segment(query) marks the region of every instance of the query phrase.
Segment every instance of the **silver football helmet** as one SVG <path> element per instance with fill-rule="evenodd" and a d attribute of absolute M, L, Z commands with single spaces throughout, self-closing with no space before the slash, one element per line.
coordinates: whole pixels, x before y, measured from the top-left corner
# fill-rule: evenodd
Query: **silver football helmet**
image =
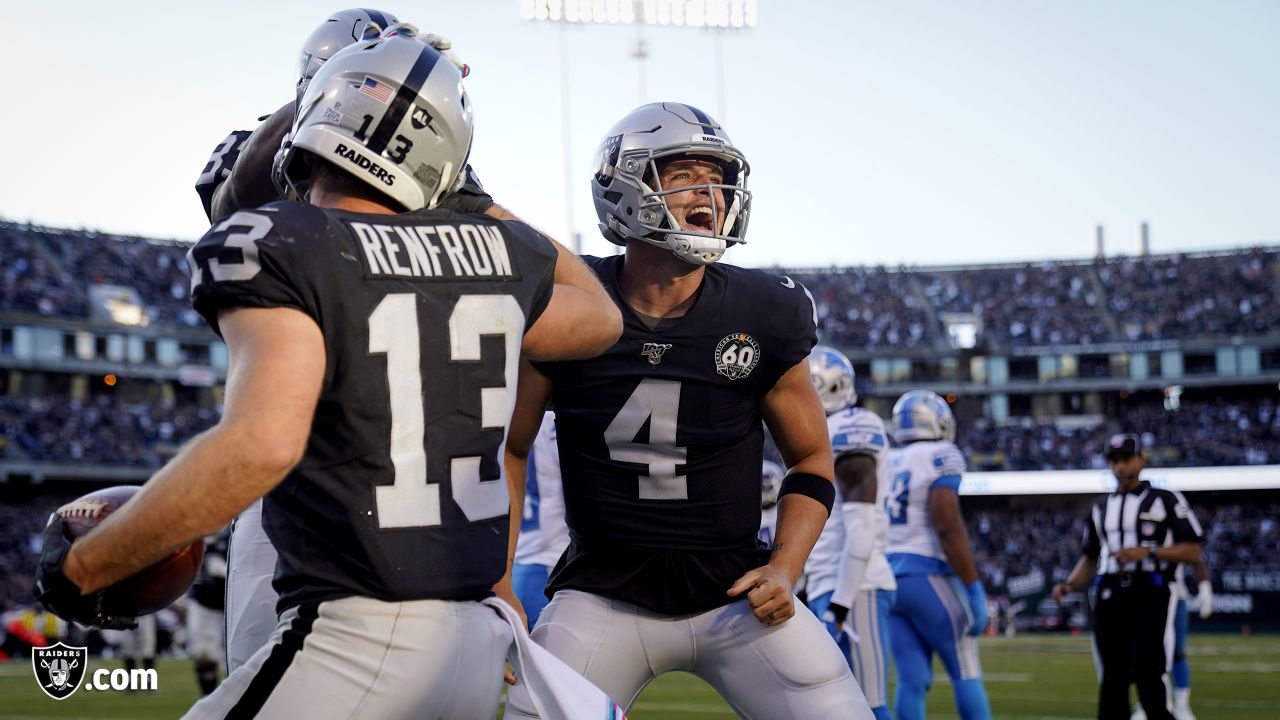
<path fill-rule="evenodd" d="M 831 415 L 855 404 L 857 400 L 855 385 L 855 371 L 849 359 L 842 353 L 834 348 L 823 345 L 815 345 L 809 356 L 809 364 L 812 381 L 827 414 Z"/>
<path fill-rule="evenodd" d="M 592 188 L 593 200 L 603 235 L 613 243 L 624 246 L 632 238 L 670 250 L 684 261 L 702 266 L 717 261 L 729 246 L 745 241 L 751 196 L 746 188 L 749 166 L 744 156 L 732 143 L 722 127 L 700 110 L 678 102 L 650 103 L 631 112 L 609 131 L 596 154 Z M 667 205 L 666 198 L 674 193 L 700 190 L 723 194 L 723 208 L 712 202 L 710 230 L 682 229 Z M 691 185 L 667 190 L 661 186 L 659 165 L 681 157 L 709 160 L 721 166 L 724 172 L 723 183 Z"/>
<path fill-rule="evenodd" d="M 784 468 L 777 463 L 767 459 L 762 462 L 762 477 L 761 481 L 762 497 L 762 510 L 777 504 L 780 490 L 780 486 L 785 474 Z"/>
<path fill-rule="evenodd" d="M 312 32 L 301 49 L 297 87 L 297 98 L 301 100 L 308 84 L 322 65 L 339 50 L 356 42 L 375 40 L 384 30 L 399 22 L 394 15 L 372 9 L 354 8 L 334 13 Z"/>
<path fill-rule="evenodd" d="M 892 410 L 893 433 L 895 440 L 901 443 L 919 440 L 943 440 L 949 442 L 954 441 L 956 429 L 954 416 L 947 402 L 937 394 L 926 390 L 914 390 L 906 393 L 897 400 Z"/>
<path fill-rule="evenodd" d="M 399 24 L 375 40 L 353 44 L 335 54 L 317 72 L 304 95 L 293 128 L 282 144 L 273 175 L 283 195 L 306 180 L 309 169 L 298 157 L 298 150 L 307 150 L 360 179 L 408 210 L 434 207 L 443 193 L 455 189 L 469 153 L 473 130 L 472 109 L 455 65 L 416 35 L 411 25 Z"/>

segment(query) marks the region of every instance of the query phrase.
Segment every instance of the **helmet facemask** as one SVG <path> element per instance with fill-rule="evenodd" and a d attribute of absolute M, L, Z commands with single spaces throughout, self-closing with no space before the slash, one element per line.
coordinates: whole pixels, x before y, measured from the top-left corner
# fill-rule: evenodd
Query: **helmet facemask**
<path fill-rule="evenodd" d="M 625 237 L 638 239 L 671 251 L 681 259 L 694 265 L 704 265 L 716 262 L 730 245 L 744 242 L 751 196 L 745 185 L 750 166 L 736 148 L 707 143 L 703 145 L 685 144 L 648 150 L 635 150 L 624 153 L 611 168 L 613 181 L 620 181 L 634 187 L 639 192 L 639 205 L 632 223 L 643 232 L 638 232 L 618 222 L 611 222 L 608 228 Z M 706 230 L 681 226 L 666 201 L 671 195 L 704 190 L 710 195 L 719 194 L 722 202 L 711 201 L 710 229 Z M 694 184 L 670 188 L 663 188 L 661 170 L 670 162 L 679 159 L 701 160 L 718 164 L 724 174 L 722 182 Z"/>

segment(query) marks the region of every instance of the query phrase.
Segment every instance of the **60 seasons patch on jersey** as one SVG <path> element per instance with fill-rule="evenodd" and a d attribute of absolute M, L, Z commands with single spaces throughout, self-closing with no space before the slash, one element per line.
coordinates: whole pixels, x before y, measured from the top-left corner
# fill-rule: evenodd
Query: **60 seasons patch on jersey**
<path fill-rule="evenodd" d="M 727 336 L 718 343 L 715 352 L 716 372 L 732 380 L 737 380 L 747 377 L 758 363 L 760 352 L 760 347 L 756 340 L 748 334 L 742 333 L 736 333 Z"/>

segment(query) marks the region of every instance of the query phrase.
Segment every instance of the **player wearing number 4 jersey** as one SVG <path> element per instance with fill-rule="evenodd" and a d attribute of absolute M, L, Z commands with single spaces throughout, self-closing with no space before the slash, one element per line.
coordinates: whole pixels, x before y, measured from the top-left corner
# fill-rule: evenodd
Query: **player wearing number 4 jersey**
<path fill-rule="evenodd" d="M 627 708 L 657 674 L 679 669 L 703 677 L 741 716 L 766 720 L 872 717 L 848 667 L 816 617 L 794 599 L 792 588 L 834 501 L 833 470 L 824 414 L 809 377 L 807 356 L 815 338 L 814 308 L 806 290 L 788 278 L 716 263 L 728 245 L 742 241 L 748 215 L 747 164 L 720 126 L 697 109 L 676 102 L 642 106 L 617 124 L 601 146 L 593 185 L 597 211 L 605 237 L 627 248 L 624 256 L 586 259 L 624 314 L 622 339 L 597 359 L 524 366 L 509 452 L 515 475 L 549 397 L 554 403 L 570 545 L 552 572 L 547 591 L 551 596 L 532 637 Z M 790 470 L 781 486 L 777 528 L 772 549 L 759 542 L 764 419 Z M 511 690 L 507 717 L 532 717 L 534 713 L 518 684 Z"/>
<path fill-rule="evenodd" d="M 311 180 L 310 204 L 278 203 L 234 215 L 213 227 L 189 253 L 195 306 L 228 343 L 229 363 L 224 418 L 163 468 L 131 502 L 70 549 L 64 572 L 83 592 L 101 588 L 219 526 L 266 493 L 263 521 L 280 556 L 276 577 L 282 615 L 271 641 L 190 711 L 189 717 L 284 717 L 471 718 L 496 714 L 504 659 L 513 640 L 510 626 L 480 602 L 507 572 L 510 492 L 500 464 L 521 351 L 543 359 L 587 356 L 613 344 L 621 319 L 584 266 L 526 226 L 432 209 L 456 176 L 470 148 L 473 118 L 453 64 L 413 36 L 393 36 L 353 46 L 326 62 L 307 91 L 282 170 L 287 181 Z M 388 86 L 393 100 L 383 105 L 369 141 L 355 137 L 355 119 L 326 112 L 334 102 L 348 103 L 366 78 Z M 403 138 L 414 145 L 400 164 L 381 156 L 378 138 Z M 372 161 L 395 179 L 393 185 L 368 170 Z M 414 122 L 416 109 L 430 111 L 431 123 Z"/>

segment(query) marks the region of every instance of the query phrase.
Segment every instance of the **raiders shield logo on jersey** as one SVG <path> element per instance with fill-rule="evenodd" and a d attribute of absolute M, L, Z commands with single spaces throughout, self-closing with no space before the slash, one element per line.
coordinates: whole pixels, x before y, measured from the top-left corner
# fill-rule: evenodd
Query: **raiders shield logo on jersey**
<path fill-rule="evenodd" d="M 716 372 L 732 380 L 737 380 L 747 377 L 757 364 L 760 352 L 760 347 L 753 337 L 744 333 L 735 333 L 723 338 L 716 347 L 715 354 Z"/>
<path fill-rule="evenodd" d="M 33 648 L 32 659 L 33 670 L 38 684 L 47 695 L 58 700 L 66 699 L 78 689 L 85 673 L 87 662 L 87 647 L 72 647 L 60 642 L 52 646 Z"/>

